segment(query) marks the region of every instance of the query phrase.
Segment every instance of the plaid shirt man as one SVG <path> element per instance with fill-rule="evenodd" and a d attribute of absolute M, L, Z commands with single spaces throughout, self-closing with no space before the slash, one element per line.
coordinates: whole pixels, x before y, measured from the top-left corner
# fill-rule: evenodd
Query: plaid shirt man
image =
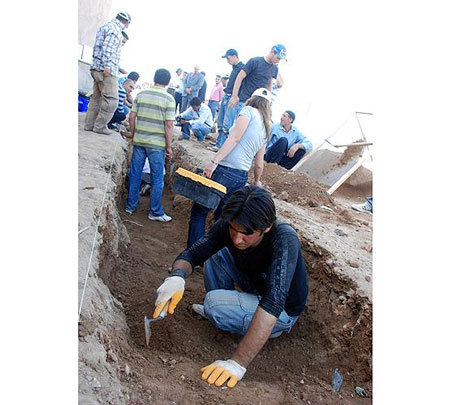
<path fill-rule="evenodd" d="M 112 75 L 117 77 L 119 73 L 120 51 L 122 39 L 122 34 L 121 32 L 125 27 L 119 20 L 115 18 L 99 28 L 97 34 L 93 51 L 93 61 L 91 69 L 99 71 L 103 71 L 107 67 Z"/>

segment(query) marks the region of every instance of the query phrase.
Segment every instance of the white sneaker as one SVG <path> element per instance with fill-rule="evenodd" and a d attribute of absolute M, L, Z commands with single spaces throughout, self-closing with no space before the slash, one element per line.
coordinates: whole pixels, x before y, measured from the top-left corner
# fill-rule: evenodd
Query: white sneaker
<path fill-rule="evenodd" d="M 132 212 L 131 210 L 126 208 L 125 211 L 127 213 L 131 215 L 133 214 L 133 210 Z"/>
<path fill-rule="evenodd" d="M 164 214 L 161 216 L 154 216 L 151 214 L 149 214 L 147 218 L 153 221 L 166 222 L 170 222 L 172 219 L 173 218 L 169 216 L 165 214 Z"/>
<path fill-rule="evenodd" d="M 372 213 L 371 207 L 369 203 L 366 201 L 365 203 L 361 204 L 355 204 L 351 205 L 351 208 L 356 211 L 361 212 L 365 212 Z"/>
<path fill-rule="evenodd" d="M 204 306 L 200 304 L 192 304 L 192 309 L 195 313 L 199 315 L 205 319 L 207 319 L 207 317 L 204 311 Z"/>

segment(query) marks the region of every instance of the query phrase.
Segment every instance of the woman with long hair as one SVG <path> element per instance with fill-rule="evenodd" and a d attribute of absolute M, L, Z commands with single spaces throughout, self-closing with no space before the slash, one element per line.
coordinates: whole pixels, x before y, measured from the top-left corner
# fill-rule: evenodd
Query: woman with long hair
<path fill-rule="evenodd" d="M 265 150 L 270 131 L 271 111 L 270 105 L 272 96 L 269 90 L 259 87 L 245 103 L 234 124 L 230 129 L 228 139 L 204 168 L 203 175 L 227 187 L 227 193 L 221 201 L 214 213 L 214 221 L 220 217 L 224 205 L 233 192 L 243 187 L 248 179 L 248 172 L 255 158 L 254 171 L 254 179 L 255 185 L 261 186 L 260 178 L 263 170 Z M 199 204 L 193 203 L 189 225 L 187 247 L 198 241 L 205 233 L 206 217 L 211 210 Z"/>

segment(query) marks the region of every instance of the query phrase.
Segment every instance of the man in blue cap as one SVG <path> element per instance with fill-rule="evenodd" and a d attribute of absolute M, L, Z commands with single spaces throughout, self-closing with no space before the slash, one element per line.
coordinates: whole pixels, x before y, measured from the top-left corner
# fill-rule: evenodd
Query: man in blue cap
<path fill-rule="evenodd" d="M 238 74 L 234 83 L 231 97 L 228 106 L 228 110 L 225 115 L 223 125 L 224 133 L 228 134 L 229 130 L 233 124 L 238 114 L 244 105 L 245 101 L 250 98 L 254 91 L 259 88 L 266 88 L 271 91 L 272 89 L 272 81 L 277 78 L 278 72 L 278 65 L 281 59 L 286 60 L 286 50 L 285 46 L 281 44 L 273 46 L 269 54 L 263 57 L 255 57 L 250 59 L 242 68 Z"/>

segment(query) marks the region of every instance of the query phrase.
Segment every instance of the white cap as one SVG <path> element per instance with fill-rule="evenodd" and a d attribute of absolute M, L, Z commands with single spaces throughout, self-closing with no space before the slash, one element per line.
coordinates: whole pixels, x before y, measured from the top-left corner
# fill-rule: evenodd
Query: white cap
<path fill-rule="evenodd" d="M 272 95 L 270 91 L 268 89 L 264 88 L 258 88 L 257 91 L 256 89 L 252 95 L 253 96 L 257 96 L 262 97 L 266 99 L 271 102 L 272 100 Z"/>

